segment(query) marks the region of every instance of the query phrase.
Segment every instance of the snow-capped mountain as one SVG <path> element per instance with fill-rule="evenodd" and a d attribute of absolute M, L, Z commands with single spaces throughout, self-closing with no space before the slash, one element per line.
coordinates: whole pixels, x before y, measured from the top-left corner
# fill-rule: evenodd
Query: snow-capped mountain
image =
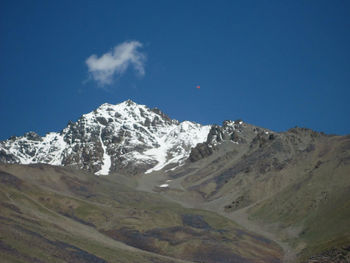
<path fill-rule="evenodd" d="M 149 173 L 166 167 L 170 169 L 182 164 L 188 157 L 192 148 L 198 144 L 206 141 L 210 130 L 212 126 L 205 126 L 189 121 L 180 122 L 173 120 L 157 109 L 151 109 L 144 105 L 140 105 L 129 100 L 116 105 L 104 104 L 92 112 L 82 116 L 75 122 L 71 122 L 60 133 L 52 132 L 42 137 L 32 131 L 20 137 L 12 137 L 5 141 L 0 142 L 0 162 L 28 164 L 37 163 L 45 163 L 55 165 L 74 166 L 78 168 L 91 171 L 98 175 L 105 175 L 116 171 L 132 173 L 144 172 Z"/>

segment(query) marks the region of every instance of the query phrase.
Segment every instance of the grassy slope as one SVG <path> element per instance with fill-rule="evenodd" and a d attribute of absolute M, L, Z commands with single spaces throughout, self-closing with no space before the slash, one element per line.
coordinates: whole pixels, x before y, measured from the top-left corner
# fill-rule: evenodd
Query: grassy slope
<path fill-rule="evenodd" d="M 285 234 L 300 252 L 300 258 L 305 259 L 312 255 L 316 254 L 333 247 L 337 247 L 350 244 L 350 226 L 349 222 L 350 214 L 350 146 L 349 139 L 334 137 L 329 141 L 327 146 L 319 144 L 311 159 L 314 165 L 308 169 L 292 171 L 295 173 L 300 173 L 303 175 L 300 179 L 278 193 L 274 196 L 262 202 L 257 206 L 251 209 L 252 218 L 263 220 L 269 223 L 279 223 L 281 234 Z M 329 147 L 328 151 L 324 151 L 324 147 Z M 289 231 L 291 235 L 286 235 Z"/>
<path fill-rule="evenodd" d="M 275 244 L 259 236 L 246 232 L 230 221 L 213 213 L 205 211 L 186 209 L 176 204 L 165 201 L 158 195 L 136 191 L 117 182 L 117 177 L 98 177 L 79 171 L 73 171 L 67 168 L 52 167 L 44 165 L 34 166 L 0 165 L 1 224 L 0 255 L 9 262 L 152 262 L 177 262 L 177 260 L 161 257 L 163 255 L 180 259 L 207 262 L 278 262 L 282 252 Z"/>
<path fill-rule="evenodd" d="M 175 262 L 175 260 L 166 259 L 155 255 L 144 253 L 114 240 L 102 234 L 94 227 L 86 222 L 80 221 L 78 217 L 75 218 L 64 216 L 63 205 L 60 209 L 58 204 L 64 204 L 69 205 L 73 203 L 79 204 L 84 201 L 65 195 L 60 195 L 38 187 L 8 173 L 1 172 L 0 178 L 1 184 L 0 190 L 1 200 L 1 210 L 0 225 L 1 231 L 0 252 L 2 260 L 6 262 L 158 262 Z M 38 178 L 33 178 L 29 175 L 27 179 L 30 181 Z M 51 200 L 52 205 L 47 205 L 46 200 Z M 49 180 L 54 184 L 59 182 L 53 180 Z M 22 166 L 15 169 L 23 170 Z"/>
<path fill-rule="evenodd" d="M 274 140 L 257 141 L 244 145 L 227 144 L 223 143 L 213 155 L 194 163 L 189 163 L 168 176 L 182 180 L 182 186 L 187 189 L 187 197 L 195 196 L 198 203 L 221 205 L 221 207 L 214 207 L 214 211 L 224 210 L 228 215 L 246 207 L 251 207 L 248 211 L 250 217 L 273 233 L 278 234 L 281 240 L 289 242 L 299 254 L 299 259 L 302 260 L 328 249 L 345 245 L 350 245 L 350 203 L 350 136 L 329 136 L 321 135 L 306 129 L 291 129 L 293 131 L 278 135 Z"/>

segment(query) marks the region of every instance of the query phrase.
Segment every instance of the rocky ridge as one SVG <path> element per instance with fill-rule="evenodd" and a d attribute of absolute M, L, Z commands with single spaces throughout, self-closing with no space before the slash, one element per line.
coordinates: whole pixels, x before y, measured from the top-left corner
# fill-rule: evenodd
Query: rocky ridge
<path fill-rule="evenodd" d="M 167 167 L 171 168 L 184 162 L 188 157 L 192 147 L 206 140 L 210 127 L 187 121 L 181 122 L 171 119 L 157 108 L 151 109 L 144 105 L 140 105 L 129 100 L 116 105 L 105 103 L 95 110 L 82 116 L 75 122 L 71 122 L 60 132 L 52 132 L 42 137 L 32 131 L 19 137 L 14 136 L 0 143 L 0 162 L 7 163 L 18 163 L 22 164 L 43 163 L 55 165 L 71 166 L 90 171 L 100 175 L 105 175 L 116 171 L 134 174 L 142 172 L 148 173 Z"/>
<path fill-rule="evenodd" d="M 194 162 L 209 156 L 219 149 L 221 144 L 230 143 L 244 145 L 256 141 L 260 138 L 263 140 L 272 140 L 276 135 L 276 133 L 270 130 L 258 127 L 245 123 L 240 119 L 235 121 L 227 120 L 223 122 L 222 126 L 216 125 L 212 125 L 210 130 L 206 141 L 202 143 L 197 144 L 191 151 L 189 158 L 190 162 Z"/>

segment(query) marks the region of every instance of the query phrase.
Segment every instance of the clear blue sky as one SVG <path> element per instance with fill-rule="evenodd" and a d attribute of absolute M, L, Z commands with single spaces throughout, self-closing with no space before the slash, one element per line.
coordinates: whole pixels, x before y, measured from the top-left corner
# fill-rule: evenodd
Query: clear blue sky
<path fill-rule="evenodd" d="M 26 1 L 0 1 L 0 139 L 5 139 L 12 135 L 21 135 L 27 131 L 35 131 L 42 135 L 50 131 L 59 131 L 64 128 L 69 120 L 74 120 L 105 102 L 116 104 L 130 98 L 138 103 L 160 108 L 172 118 L 195 121 L 205 124 L 220 123 L 224 120 L 241 118 L 250 123 L 282 132 L 297 125 L 328 133 L 346 134 L 350 132 L 350 1 L 133 1 Z M 89 73 L 86 61 L 93 54 L 99 57 L 125 41 L 136 41 L 143 44 L 138 50 L 148 58 L 144 62 L 144 75 L 138 73 L 131 67 L 115 77 L 113 82 L 103 86 L 99 85 Z M 198 84 L 202 89 L 195 89 Z"/>

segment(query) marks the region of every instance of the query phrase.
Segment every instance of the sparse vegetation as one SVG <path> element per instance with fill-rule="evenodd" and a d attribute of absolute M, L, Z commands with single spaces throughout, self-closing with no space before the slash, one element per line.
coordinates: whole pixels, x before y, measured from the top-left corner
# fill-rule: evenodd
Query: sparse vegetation
<path fill-rule="evenodd" d="M 35 167 L 25 167 L 18 165 L 1 166 L 2 173 L 17 184 L 2 183 L 0 187 L 1 193 L 5 197 L 1 204 L 1 234 L 0 253 L 10 262 L 26 258 L 25 262 L 155 262 L 176 262 L 180 259 L 189 261 L 216 262 L 217 258 L 230 262 L 242 261 L 240 262 L 278 261 L 282 253 L 276 244 L 264 242 L 260 237 L 240 228 L 228 219 L 211 212 L 184 208 L 177 204 L 166 201 L 159 195 L 137 191 L 127 186 L 117 183 L 118 177 L 100 178 L 87 174 L 83 175 L 68 169 L 47 166 Z M 21 189 L 15 188 L 20 181 Z M 165 259 L 161 255 L 170 257 Z"/>

